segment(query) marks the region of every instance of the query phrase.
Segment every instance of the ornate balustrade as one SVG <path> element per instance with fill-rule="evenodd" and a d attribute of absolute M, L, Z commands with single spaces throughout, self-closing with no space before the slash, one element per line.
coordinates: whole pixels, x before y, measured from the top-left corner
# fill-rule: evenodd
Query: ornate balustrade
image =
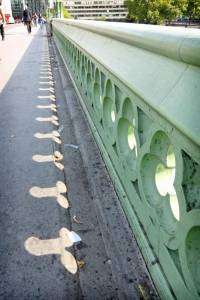
<path fill-rule="evenodd" d="M 70 21 L 53 20 L 53 28 L 55 41 L 72 79 L 84 110 L 114 183 L 124 210 L 135 235 L 159 294 L 162 299 L 200 299 L 200 293 L 200 34 L 198 30 L 182 29 L 154 26 L 149 26 L 89 21 Z"/>

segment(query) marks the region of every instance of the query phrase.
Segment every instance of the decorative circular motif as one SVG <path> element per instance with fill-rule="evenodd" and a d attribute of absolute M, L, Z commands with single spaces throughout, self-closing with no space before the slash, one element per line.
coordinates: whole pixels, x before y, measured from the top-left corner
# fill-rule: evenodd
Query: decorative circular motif
<path fill-rule="evenodd" d="M 115 130 L 116 110 L 115 103 L 115 93 L 113 85 L 110 80 L 107 80 L 105 90 L 105 94 L 103 100 L 103 124 L 105 131 L 106 135 L 109 137 L 109 141 L 113 144 L 115 142 L 115 138 L 114 134 Z"/>
<path fill-rule="evenodd" d="M 146 201 L 156 210 L 160 222 L 165 230 L 169 233 L 173 233 L 175 229 L 176 223 L 180 218 L 180 214 L 179 203 L 175 187 L 174 188 L 176 173 L 176 162 L 175 153 L 172 145 L 168 137 L 165 133 L 161 131 L 157 131 L 151 139 L 150 146 L 149 148 L 143 156 L 140 163 L 140 171 L 143 191 L 145 196 Z"/>
<path fill-rule="evenodd" d="M 122 108 L 120 113 L 119 113 L 117 125 L 117 147 L 120 159 L 124 167 L 128 177 L 133 181 L 135 180 L 137 175 L 136 168 L 136 162 L 138 150 L 139 141 L 137 135 L 137 114 L 136 109 L 129 98 L 126 98 L 123 103 Z"/>
<path fill-rule="evenodd" d="M 152 127 L 140 146 L 138 134 L 139 136 L 141 128 L 138 110 L 132 99 L 119 97 L 120 101 L 117 101 L 117 94 L 114 83 L 107 79 L 103 71 L 101 71 L 82 53 L 70 42 L 66 42 L 65 46 L 69 63 L 86 94 L 89 103 L 93 105 L 94 109 L 94 117 L 100 121 L 103 117 L 103 124 L 105 135 L 107 136 L 109 144 L 116 146 L 115 151 L 124 167 L 123 174 L 126 174 L 128 180 L 137 183 L 137 177 L 139 185 L 138 195 L 141 196 L 141 205 L 145 211 L 144 215 L 148 219 L 146 225 L 143 218 L 144 227 L 149 240 L 158 258 L 163 254 L 162 249 L 168 249 L 166 264 L 162 259 L 162 267 L 169 281 L 175 279 L 184 286 L 193 299 L 199 299 L 200 291 L 200 203 L 199 197 L 200 185 L 199 177 L 200 173 L 199 165 L 180 149 L 174 141 L 161 129 L 154 127 L 152 119 Z M 174 279 L 169 278 L 168 265 L 169 260 L 175 271 Z M 138 216 L 142 220 L 142 213 Z M 180 277 L 176 276 L 179 272 Z"/>
<path fill-rule="evenodd" d="M 200 210 L 196 209 L 191 211 L 181 218 L 177 233 L 177 236 L 180 242 L 179 250 L 180 262 L 184 277 L 189 289 L 191 290 L 194 295 L 194 299 L 199 299 L 200 291 Z"/>

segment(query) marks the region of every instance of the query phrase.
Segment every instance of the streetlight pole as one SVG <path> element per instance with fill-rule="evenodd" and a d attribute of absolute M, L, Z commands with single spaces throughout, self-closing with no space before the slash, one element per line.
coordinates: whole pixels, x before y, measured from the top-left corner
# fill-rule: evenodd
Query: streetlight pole
<path fill-rule="evenodd" d="M 56 17 L 58 18 L 62 18 L 62 1 L 60 0 L 56 0 Z"/>
<path fill-rule="evenodd" d="M 25 0 L 22 0 L 23 11 L 25 8 Z"/>

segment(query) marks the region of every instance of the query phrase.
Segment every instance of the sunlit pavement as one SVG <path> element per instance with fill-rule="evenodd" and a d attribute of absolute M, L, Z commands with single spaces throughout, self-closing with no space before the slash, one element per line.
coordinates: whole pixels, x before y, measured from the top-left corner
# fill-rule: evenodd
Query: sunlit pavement
<path fill-rule="evenodd" d="M 11 27 L 7 26 L 5 28 L 5 41 L 0 41 L 0 92 L 1 92 L 7 81 L 8 81 L 12 74 L 16 66 L 29 46 L 32 40 L 37 33 L 39 29 L 33 28 L 32 34 L 28 35 L 26 27 L 22 24 L 18 25 L 12 25 Z"/>
<path fill-rule="evenodd" d="M 132 235 L 119 205 L 117 198 L 98 151 L 94 143 L 79 106 L 70 80 L 65 81 L 61 70 L 63 66 L 61 61 L 57 58 L 53 44 L 48 45 L 46 30 L 34 28 L 30 36 L 23 25 L 17 25 L 7 31 L 5 42 L 0 42 L 0 101 L 1 105 L 0 124 L 0 141 L 1 145 L 0 168 L 0 299 L 128 299 L 138 299 L 133 283 L 147 280 L 143 264 Z"/>

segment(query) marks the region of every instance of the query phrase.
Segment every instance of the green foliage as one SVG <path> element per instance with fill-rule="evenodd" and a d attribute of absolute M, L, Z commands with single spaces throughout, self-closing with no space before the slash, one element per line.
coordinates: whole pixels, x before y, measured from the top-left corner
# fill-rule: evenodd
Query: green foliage
<path fill-rule="evenodd" d="M 139 22 L 145 20 L 145 16 L 147 13 L 146 8 L 147 8 L 143 0 L 125 0 L 124 4 L 128 9 L 128 18 L 132 20 L 132 21 Z"/>
<path fill-rule="evenodd" d="M 187 10 L 185 15 L 190 19 L 188 20 L 195 19 L 199 19 L 200 17 L 200 0 L 188 0 Z"/>
<path fill-rule="evenodd" d="M 103 15 L 99 17 L 98 16 L 97 20 L 104 21 L 106 21 L 106 16 Z"/>
<path fill-rule="evenodd" d="M 180 16 L 185 12 L 187 8 L 187 4 L 188 0 L 148 0 L 150 1 L 144 0 L 125 0 L 125 4 L 127 7 L 129 12 L 128 17 L 132 20 L 136 22 L 144 23 L 157 24 L 161 24 L 167 21 L 169 22 L 175 19 Z M 191 1 L 195 1 L 195 0 L 191 0 Z M 196 0 L 197 1 L 200 1 L 200 0 Z"/>
<path fill-rule="evenodd" d="M 63 17 L 67 19 L 68 18 L 72 18 L 68 11 L 65 7 L 62 8 L 63 12 Z"/>

